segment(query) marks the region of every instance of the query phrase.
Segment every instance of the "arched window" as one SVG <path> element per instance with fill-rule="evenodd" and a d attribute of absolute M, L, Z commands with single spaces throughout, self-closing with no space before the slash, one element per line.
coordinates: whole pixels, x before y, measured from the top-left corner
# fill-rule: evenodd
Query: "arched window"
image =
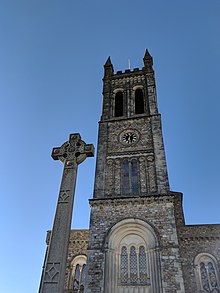
<path fill-rule="evenodd" d="M 120 117 L 124 115 L 124 111 L 123 107 L 124 108 L 123 98 L 123 94 L 120 90 L 120 92 L 117 92 L 115 96 L 115 117 Z"/>
<path fill-rule="evenodd" d="M 71 265 L 71 270 L 68 288 L 74 293 L 80 293 L 84 292 L 85 285 L 86 269 L 86 256 L 82 255 L 78 255 L 72 260 Z"/>
<path fill-rule="evenodd" d="M 131 189 L 132 193 L 138 193 L 138 175 L 137 166 L 137 162 L 136 160 L 132 160 L 131 163 Z"/>
<path fill-rule="evenodd" d="M 130 251 L 130 283 L 133 284 L 135 283 L 136 285 L 138 278 L 137 261 L 137 255 L 136 250 L 134 246 L 131 246 Z"/>
<path fill-rule="evenodd" d="M 128 280 L 128 260 L 127 247 L 125 246 L 123 246 L 121 250 L 121 254 L 120 267 L 120 279 L 122 284 L 127 284 Z"/>
<path fill-rule="evenodd" d="M 82 268 L 81 279 L 81 291 L 83 288 L 83 291 L 86 285 L 86 267 L 87 269 L 86 264 L 84 264 Z"/>
<path fill-rule="evenodd" d="M 73 289 L 77 291 L 78 288 L 79 290 L 80 282 L 80 268 L 79 264 L 77 264 L 75 270 L 74 278 L 74 282 Z"/>
<path fill-rule="evenodd" d="M 147 262 L 146 257 L 145 248 L 144 246 L 140 246 L 139 251 L 139 273 L 140 283 L 144 283 L 146 281 L 147 277 Z"/>
<path fill-rule="evenodd" d="M 122 164 L 122 192 L 125 194 L 129 193 L 130 191 L 129 173 L 129 162 L 128 160 L 124 160 Z"/>
<path fill-rule="evenodd" d="M 152 292 L 161 293 L 162 291 L 160 268 L 159 260 L 160 256 L 158 245 L 157 237 L 152 227 L 147 223 L 138 219 L 127 219 L 119 222 L 115 225 L 112 228 L 106 239 L 105 280 L 105 284 L 104 293 L 119 293 Z"/>
<path fill-rule="evenodd" d="M 122 166 L 122 193 L 125 194 L 134 193 L 138 193 L 139 189 L 138 182 L 138 169 L 137 160 L 133 159 L 132 161 L 128 161 L 127 159 L 123 161 Z"/>
<path fill-rule="evenodd" d="M 215 258 L 211 255 L 206 253 L 200 253 L 195 259 L 195 265 L 197 281 L 197 285 L 201 291 L 212 293 L 218 293 L 220 292 L 219 279 L 218 273 L 216 268 L 217 266 L 217 262 Z"/>
<path fill-rule="evenodd" d="M 123 285 L 145 285 L 149 284 L 149 277 L 147 274 L 147 262 L 145 248 L 142 244 L 139 248 L 132 245 L 129 250 L 126 246 L 122 246 L 121 250 L 120 261 L 121 261 L 120 266 L 120 283 Z M 139 254 L 136 253 L 139 252 Z"/>
<path fill-rule="evenodd" d="M 143 114 L 144 112 L 144 102 L 143 93 L 142 89 L 137 89 L 135 92 L 135 114 Z"/>

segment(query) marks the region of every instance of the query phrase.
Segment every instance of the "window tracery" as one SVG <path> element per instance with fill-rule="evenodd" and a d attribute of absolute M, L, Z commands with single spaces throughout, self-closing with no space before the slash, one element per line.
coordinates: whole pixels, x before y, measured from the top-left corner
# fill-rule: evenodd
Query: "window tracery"
<path fill-rule="evenodd" d="M 196 270 L 197 282 L 199 289 L 203 291 L 201 292 L 216 293 L 220 293 L 219 278 L 217 271 L 217 261 L 212 255 L 208 254 L 199 254 L 195 259 L 195 266 Z"/>
<path fill-rule="evenodd" d="M 134 246 L 131 246 L 130 251 L 130 280 L 131 284 L 137 283 L 137 256 L 136 251 Z"/>
<path fill-rule="evenodd" d="M 83 289 L 83 291 L 86 285 L 86 267 L 87 269 L 86 264 L 84 264 L 82 268 L 82 272 L 81 283 L 82 286 L 81 286 Z"/>
<path fill-rule="evenodd" d="M 104 285 L 104 293 L 110 293 L 115 292 L 120 293 L 153 292 L 162 293 L 162 288 L 160 266 L 159 262 L 160 256 L 157 237 L 152 227 L 147 223 L 138 219 L 133 219 L 124 219 L 113 226 L 106 240 L 105 282 Z"/>
<path fill-rule="evenodd" d="M 69 288 L 70 292 L 75 293 L 80 293 L 84 292 L 85 285 L 86 269 L 86 256 L 82 255 L 79 255 L 74 258 L 71 264 L 71 270 L 69 282 Z"/>
<path fill-rule="evenodd" d="M 144 246 L 140 246 L 139 251 L 139 273 L 140 283 L 144 283 L 147 278 L 147 263 L 145 250 Z"/>
<path fill-rule="evenodd" d="M 120 281 L 121 285 L 145 285 L 149 284 L 149 279 L 147 273 L 147 262 L 145 248 L 144 246 L 136 247 L 132 245 L 130 248 L 125 247 L 127 246 L 122 246 L 121 250 L 120 261 Z"/>
<path fill-rule="evenodd" d="M 73 288 L 76 292 L 79 288 L 80 284 L 80 267 L 78 263 L 75 269 L 74 280 Z"/>
<path fill-rule="evenodd" d="M 128 258 L 127 249 L 124 245 L 121 250 L 121 254 L 120 271 L 120 279 L 122 284 L 126 284 L 128 281 Z"/>

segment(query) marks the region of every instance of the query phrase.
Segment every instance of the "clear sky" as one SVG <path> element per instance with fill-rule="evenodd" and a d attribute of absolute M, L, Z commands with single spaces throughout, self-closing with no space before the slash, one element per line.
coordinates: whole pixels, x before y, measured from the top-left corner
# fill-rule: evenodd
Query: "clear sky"
<path fill-rule="evenodd" d="M 220 70 L 220 0 L 214 0 L 134 0 L 0 0 L 0 110 L 1 142 L 0 189 L 1 195 L 0 218 L 1 240 L 0 293 L 37 293 L 44 258 L 46 232 L 52 225 L 62 171 L 62 162 L 53 161 L 50 155 L 53 147 L 62 145 L 68 138 L 70 133 L 79 132 L 86 143 L 93 143 L 96 147 L 98 122 L 101 114 L 103 65 L 110 54 L 115 70 L 126 70 L 130 58 L 131 68 L 142 67 L 142 60 L 146 47 L 153 56 L 157 85 L 157 93 L 159 109 L 162 114 L 163 130 L 171 190 L 183 192 L 185 215 L 187 224 L 204 223 L 220 223 L 220 194 L 219 190 L 220 140 L 219 134 L 220 102 L 219 86 Z M 95 158 L 88 158 L 79 168 L 73 223 L 73 227 L 88 227 L 89 215 L 88 198 L 92 198 L 94 176 Z"/>

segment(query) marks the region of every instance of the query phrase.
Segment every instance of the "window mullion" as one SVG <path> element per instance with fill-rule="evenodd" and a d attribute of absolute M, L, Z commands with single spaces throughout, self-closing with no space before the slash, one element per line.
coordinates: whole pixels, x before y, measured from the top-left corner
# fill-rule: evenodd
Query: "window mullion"
<path fill-rule="evenodd" d="M 80 293 L 80 289 L 82 282 L 82 267 L 81 264 L 79 268 L 80 270 L 79 283 L 78 293 Z"/>
<path fill-rule="evenodd" d="M 136 247 L 137 262 L 137 281 L 139 285 L 140 283 L 140 264 L 139 260 L 140 260 L 139 254 L 140 250 L 139 251 L 140 247 Z"/>
<path fill-rule="evenodd" d="M 131 275 L 130 272 L 130 247 L 127 248 L 128 254 L 128 284 L 130 284 Z"/>
<path fill-rule="evenodd" d="M 208 265 L 209 264 L 205 263 L 205 266 L 207 278 L 210 290 L 211 293 L 212 286 L 210 280 L 209 272 Z"/>

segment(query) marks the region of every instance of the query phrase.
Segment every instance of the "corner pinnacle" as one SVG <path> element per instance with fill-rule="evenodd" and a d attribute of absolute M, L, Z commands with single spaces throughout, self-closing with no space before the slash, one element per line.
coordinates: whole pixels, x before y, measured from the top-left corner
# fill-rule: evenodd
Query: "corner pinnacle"
<path fill-rule="evenodd" d="M 149 49 L 146 49 L 145 54 L 143 59 L 144 65 L 145 68 L 149 70 L 150 69 L 152 69 L 153 63 L 153 59 L 148 50 Z"/>
<path fill-rule="evenodd" d="M 110 56 L 109 56 L 104 66 L 107 67 L 112 66 L 112 64 Z"/>
<path fill-rule="evenodd" d="M 107 75 L 108 77 L 112 75 L 114 73 L 114 69 L 112 64 L 110 56 L 109 56 L 104 66 L 104 74 L 105 78 Z"/>

